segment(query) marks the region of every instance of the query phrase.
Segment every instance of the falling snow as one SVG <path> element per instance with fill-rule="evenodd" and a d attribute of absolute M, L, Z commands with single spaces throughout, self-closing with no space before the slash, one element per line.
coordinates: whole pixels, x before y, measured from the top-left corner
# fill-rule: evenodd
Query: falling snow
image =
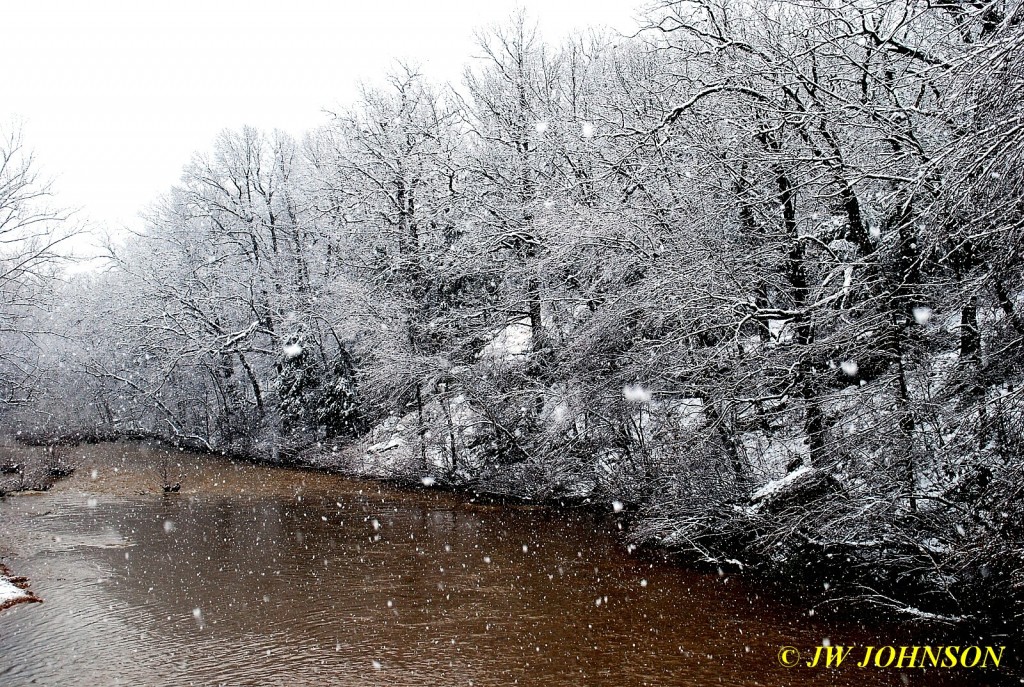
<path fill-rule="evenodd" d="M 623 388 L 622 396 L 629 402 L 634 403 L 647 403 L 651 401 L 652 395 L 650 391 L 640 385 L 628 385 Z"/>
<path fill-rule="evenodd" d="M 923 326 L 927 324 L 931 318 L 932 314 L 931 308 L 924 306 L 917 306 L 912 309 L 912 314 L 917 324 Z"/>

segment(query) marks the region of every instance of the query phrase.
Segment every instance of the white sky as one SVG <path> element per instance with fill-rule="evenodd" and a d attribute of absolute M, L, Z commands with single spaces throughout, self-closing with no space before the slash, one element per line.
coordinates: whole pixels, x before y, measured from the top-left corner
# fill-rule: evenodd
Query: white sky
<path fill-rule="evenodd" d="M 418 62 L 435 80 L 460 81 L 462 68 L 476 53 L 472 31 L 506 19 L 520 5 L 539 22 L 542 35 L 554 42 L 577 27 L 608 26 L 626 33 L 635 30 L 638 0 L 484 0 L 461 2 L 418 0 L 293 0 L 287 3 L 246 0 L 179 0 L 159 3 L 136 0 L 23 0 L 4 3 L 0 57 L 4 66 L 0 89 L 0 130 L 18 123 L 44 174 L 55 179 L 58 204 L 82 209 L 80 216 L 96 227 L 139 226 L 138 212 L 178 180 L 182 168 L 195 151 L 208 149 L 219 130 L 248 124 L 264 129 L 280 128 L 295 134 L 326 121 L 321 111 L 354 101 L 359 81 L 377 81 L 400 57 Z"/>

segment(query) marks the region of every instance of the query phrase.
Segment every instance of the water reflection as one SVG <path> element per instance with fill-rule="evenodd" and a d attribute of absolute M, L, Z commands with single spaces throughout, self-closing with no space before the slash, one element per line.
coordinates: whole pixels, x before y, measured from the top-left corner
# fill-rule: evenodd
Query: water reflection
<path fill-rule="evenodd" d="M 632 557 L 605 526 L 585 516 L 479 506 L 446 495 L 399 492 L 333 476 L 244 465 L 128 444 L 82 448 L 83 470 L 47 494 L 15 497 L 0 505 L 0 535 L 15 543 L 19 573 L 29 575 L 45 604 L 15 608 L 0 616 L 0 684 L 262 685 L 349 684 L 413 685 L 468 684 L 622 685 L 891 684 L 900 678 L 892 672 L 847 670 L 825 673 L 784 669 L 775 662 L 779 645 L 815 646 L 827 635 L 846 643 L 892 643 L 896 637 L 872 638 L 854 626 L 826 626 L 802 612 L 758 597 L 738 580 L 699 575 Z M 186 476 L 181 494 L 159 494 L 160 466 L 169 456 Z M 976 675 L 961 683 L 940 675 L 909 671 L 910 684 L 982 684 Z"/>

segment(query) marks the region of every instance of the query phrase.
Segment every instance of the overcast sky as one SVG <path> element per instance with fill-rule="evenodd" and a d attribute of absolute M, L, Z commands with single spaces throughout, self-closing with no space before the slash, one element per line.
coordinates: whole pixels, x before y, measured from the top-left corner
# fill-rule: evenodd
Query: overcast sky
<path fill-rule="evenodd" d="M 232 0 L 178 0 L 174 2 L 26 0 L 4 4 L 1 50 L 4 65 L 0 99 L 0 129 L 19 123 L 45 175 L 55 178 L 59 203 L 82 208 L 82 217 L 110 229 L 139 225 L 138 212 L 174 183 L 193 152 L 208 149 L 218 131 L 248 124 L 264 129 L 281 128 L 296 134 L 325 121 L 322 110 L 352 101 L 360 81 L 377 81 L 399 58 L 417 60 L 432 78 L 458 82 L 463 66 L 476 51 L 472 31 L 504 20 L 520 5 L 539 22 L 544 37 L 556 41 L 575 28 L 604 25 L 627 33 L 635 29 L 636 0 L 488 0 L 473 2 L 390 0 L 269 2 Z"/>

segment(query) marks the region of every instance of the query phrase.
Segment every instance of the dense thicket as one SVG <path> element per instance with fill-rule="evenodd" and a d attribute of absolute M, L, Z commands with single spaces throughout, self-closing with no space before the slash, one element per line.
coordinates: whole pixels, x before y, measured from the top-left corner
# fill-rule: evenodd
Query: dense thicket
<path fill-rule="evenodd" d="M 227 132 L 186 167 L 181 182 L 151 211 L 144 234 L 112 247 L 109 269 L 73 283 L 50 316 L 75 331 L 52 345 L 58 362 L 40 372 L 45 396 L 20 423 L 153 432 L 218 449 L 272 455 L 319 447 L 321 459 L 360 473 L 412 475 L 536 498 L 577 497 L 637 504 L 637 537 L 683 549 L 716 564 L 728 560 L 805 580 L 809 569 L 840 593 L 904 612 L 1014 622 L 1024 610 L 1022 485 L 1024 300 L 1024 10 L 1018 2 L 975 0 L 683 1 L 657 8 L 647 29 L 631 40 L 591 34 L 548 46 L 522 17 L 480 36 L 480 54 L 458 88 L 434 86 L 409 67 L 300 142 L 279 133 Z"/>

